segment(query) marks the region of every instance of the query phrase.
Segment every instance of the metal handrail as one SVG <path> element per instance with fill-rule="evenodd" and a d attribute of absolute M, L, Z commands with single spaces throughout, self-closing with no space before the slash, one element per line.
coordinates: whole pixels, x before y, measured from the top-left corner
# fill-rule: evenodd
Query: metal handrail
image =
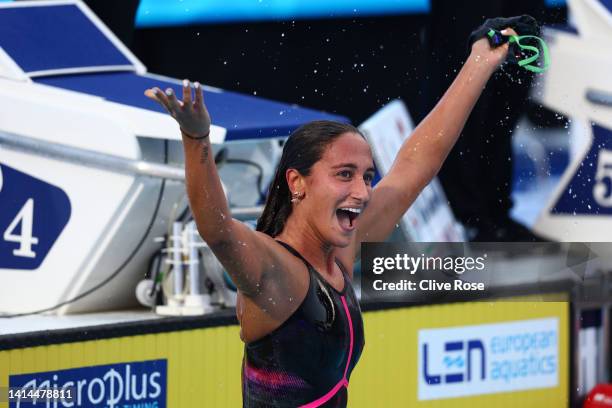
<path fill-rule="evenodd" d="M 148 162 L 143 160 L 134 160 L 81 148 L 60 144 L 16 134 L 0 131 L 0 147 L 30 153 L 61 160 L 85 166 L 106 170 L 110 170 L 126 174 L 181 181 L 185 180 L 184 168 L 168 165 Z M 263 211 L 263 206 L 253 206 L 251 207 L 234 207 L 230 209 L 233 217 L 240 220 L 250 220 L 257 219 Z"/>
<path fill-rule="evenodd" d="M 241 221 L 254 220 L 258 219 L 261 215 L 263 211 L 264 206 L 254 206 L 250 207 L 232 207 L 230 210 L 232 214 L 232 217 L 236 219 Z"/>
<path fill-rule="evenodd" d="M 596 104 L 605 106 L 612 107 L 612 93 L 589 89 L 591 90 L 587 90 L 586 97 L 589 102 Z"/>
<path fill-rule="evenodd" d="M 61 160 L 85 166 L 148 177 L 185 181 L 184 168 L 169 165 L 149 162 L 142 160 L 135 160 L 76 147 L 60 144 L 16 134 L 0 131 L 0 143 L 2 147 L 14 150 L 30 153 Z"/>

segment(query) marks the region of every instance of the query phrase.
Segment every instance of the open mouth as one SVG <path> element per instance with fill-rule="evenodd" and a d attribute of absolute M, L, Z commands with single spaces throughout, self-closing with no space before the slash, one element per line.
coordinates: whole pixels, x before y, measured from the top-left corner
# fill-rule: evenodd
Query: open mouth
<path fill-rule="evenodd" d="M 353 221 L 359 216 L 361 212 L 361 208 L 351 208 L 345 207 L 347 208 L 340 208 L 336 210 L 336 214 L 339 221 L 340 226 L 345 229 L 349 230 L 354 228 Z"/>

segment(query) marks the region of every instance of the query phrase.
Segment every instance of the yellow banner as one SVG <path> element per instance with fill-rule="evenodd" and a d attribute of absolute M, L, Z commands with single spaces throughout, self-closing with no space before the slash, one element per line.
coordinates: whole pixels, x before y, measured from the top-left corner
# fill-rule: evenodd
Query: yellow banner
<path fill-rule="evenodd" d="M 507 302 L 477 302 L 403 308 L 365 313 L 366 346 L 360 362 L 351 376 L 349 390 L 349 407 L 470 407 L 568 407 L 568 323 L 569 307 L 567 302 Z M 237 325 L 134 336 L 0 351 L 0 387 L 8 387 L 10 376 L 34 373 L 44 373 L 88 367 L 100 367 L 108 365 L 153 360 L 167 360 L 167 381 L 165 393 L 168 407 L 241 407 L 240 371 L 243 349 Z M 548 373 L 539 380 L 556 381 L 530 389 L 524 389 L 526 382 L 501 381 L 500 391 L 496 392 L 493 378 L 486 387 L 469 387 L 481 376 L 479 349 L 466 357 L 472 362 L 470 380 L 465 375 L 465 365 L 458 364 L 446 376 L 433 366 L 428 368 L 430 376 L 440 378 L 440 384 L 423 386 L 423 344 L 418 343 L 428 336 L 447 333 L 451 336 L 464 330 L 472 336 L 465 339 L 466 350 L 470 352 L 467 341 L 480 335 L 486 349 L 486 331 L 505 332 L 535 324 L 541 322 L 554 326 L 555 336 L 520 344 L 523 352 L 526 344 L 546 346 L 548 351 L 534 348 L 532 352 L 541 357 L 546 351 L 555 356 L 554 374 Z M 451 380 L 463 380 L 462 388 L 471 395 L 452 396 L 458 389 Z M 461 363 L 461 350 L 448 352 L 452 362 Z M 441 357 L 430 341 L 430 363 Z M 0 402 L 0 408 L 8 408 L 7 402 Z M 488 363 L 495 356 L 487 355 Z M 518 388 L 508 391 L 503 387 Z M 481 388 L 487 393 L 479 394 Z"/>

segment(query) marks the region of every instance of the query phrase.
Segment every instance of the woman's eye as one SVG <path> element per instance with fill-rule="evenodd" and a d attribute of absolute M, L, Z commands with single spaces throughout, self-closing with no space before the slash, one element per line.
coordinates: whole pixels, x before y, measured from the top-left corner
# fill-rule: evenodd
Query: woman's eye
<path fill-rule="evenodd" d="M 339 175 L 344 178 L 351 178 L 352 174 L 350 171 L 346 170 L 339 172 Z"/>
<path fill-rule="evenodd" d="M 372 183 L 373 179 L 373 175 L 371 174 L 365 174 L 364 176 L 364 180 L 368 185 Z"/>

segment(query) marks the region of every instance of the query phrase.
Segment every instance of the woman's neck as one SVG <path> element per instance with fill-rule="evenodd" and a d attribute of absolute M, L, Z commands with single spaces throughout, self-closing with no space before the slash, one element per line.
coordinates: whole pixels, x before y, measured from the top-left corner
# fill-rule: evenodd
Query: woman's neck
<path fill-rule="evenodd" d="M 334 264 L 333 246 L 325 243 L 316 233 L 311 226 L 300 217 L 289 217 L 282 232 L 274 238 L 288 244 L 301 254 L 319 273 L 329 274 L 332 270 L 333 262 Z"/>

